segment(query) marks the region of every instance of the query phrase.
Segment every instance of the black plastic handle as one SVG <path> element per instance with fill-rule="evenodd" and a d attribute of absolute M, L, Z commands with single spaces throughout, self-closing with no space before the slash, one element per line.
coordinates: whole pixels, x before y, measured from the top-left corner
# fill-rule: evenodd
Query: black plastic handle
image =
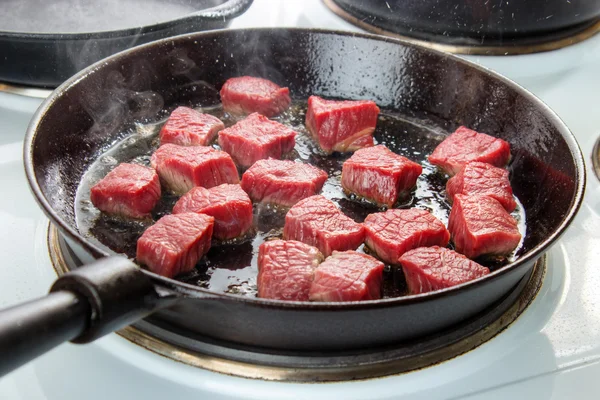
<path fill-rule="evenodd" d="M 0 311 L 0 376 L 4 375 L 62 343 L 73 339 L 82 334 L 86 329 L 91 309 L 86 300 L 71 292 L 60 291 L 52 293 L 45 297 Z"/>
<path fill-rule="evenodd" d="M 156 310 L 172 304 L 173 297 L 163 297 L 158 295 L 151 280 L 134 263 L 123 257 L 114 256 L 102 259 L 64 275 L 55 282 L 50 293 L 46 297 L 38 299 L 0 311 L 0 377 L 51 349 L 61 343 L 69 340 L 78 343 L 90 342 L 106 334 L 122 328 L 146 316 Z"/>

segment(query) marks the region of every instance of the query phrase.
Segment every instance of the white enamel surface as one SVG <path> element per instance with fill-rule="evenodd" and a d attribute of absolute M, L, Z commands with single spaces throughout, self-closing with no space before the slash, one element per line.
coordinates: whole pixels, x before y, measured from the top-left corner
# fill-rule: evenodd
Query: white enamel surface
<path fill-rule="evenodd" d="M 574 132 L 584 152 L 588 166 L 588 185 L 584 204 L 573 225 L 549 254 L 549 268 L 542 290 L 523 316 L 496 338 L 475 350 L 442 364 L 407 374 L 365 381 L 329 384 L 290 384 L 236 378 L 190 367 L 161 357 L 135 346 L 113 334 L 91 345 L 81 346 L 66 344 L 0 380 L 0 399 L 36 400 L 115 399 L 287 399 L 298 398 L 325 399 L 498 399 L 517 398 L 540 399 L 596 399 L 600 390 L 600 195 L 600 186 L 589 166 L 592 146 L 600 131 L 600 34 L 584 43 L 557 51 L 533 55 L 506 57 L 468 57 L 474 61 L 499 71 L 531 90 L 553 108 Z M 45 240 L 47 221 L 31 196 L 24 175 L 21 158 L 22 140 L 28 121 L 40 101 L 0 93 L 0 179 L 3 184 L 0 207 L 0 307 L 43 295 L 55 277 L 49 262 Z M 329 12 L 319 0 L 293 1 L 256 0 L 249 12 L 233 24 L 237 27 L 262 26 L 316 26 L 334 29 L 355 29 Z"/>

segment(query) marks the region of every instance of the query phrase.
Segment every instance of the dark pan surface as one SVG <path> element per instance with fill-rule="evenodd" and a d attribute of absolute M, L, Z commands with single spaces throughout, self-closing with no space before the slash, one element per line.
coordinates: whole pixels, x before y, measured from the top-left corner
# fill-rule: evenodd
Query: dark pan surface
<path fill-rule="evenodd" d="M 247 10 L 253 0 L 106 0 L 102 1 L 86 0 L 4 0 L 0 17 L 0 53 L 4 58 L 0 66 L 0 81 L 14 84 L 41 87 L 56 87 L 68 78 L 91 64 L 120 51 L 148 42 L 185 33 L 224 28 L 235 18 Z"/>
<path fill-rule="evenodd" d="M 73 0 L 3 0 L 2 5 L 3 11 L 0 15 L 0 30 L 25 33 L 86 33 L 118 30 L 135 28 L 162 23 L 186 16 L 193 13 L 222 4 L 228 0 L 125 0 L 118 1 Z"/>
<path fill-rule="evenodd" d="M 219 103 L 218 90 L 227 78 L 246 74 L 265 77 L 288 87 L 298 100 L 313 94 L 346 99 L 370 99 L 408 120 L 421 121 L 436 132 L 451 132 L 460 124 L 503 138 L 511 143 L 513 158 L 510 166 L 514 191 L 526 210 L 528 232 L 520 259 L 484 278 L 449 289 L 427 294 L 353 303 L 303 303 L 274 301 L 214 292 L 150 274 L 160 287 L 184 296 L 177 306 L 152 316 L 182 334 L 215 337 L 228 341 L 278 349 L 329 349 L 367 347 L 418 337 L 462 321 L 497 301 L 530 270 L 535 260 L 556 240 L 573 218 L 582 200 L 585 181 L 583 159 L 573 136 L 553 112 L 528 92 L 505 79 L 455 57 L 389 39 L 372 36 L 297 29 L 218 31 L 161 41 L 124 52 L 68 81 L 45 102 L 31 122 L 25 145 L 25 166 L 34 194 L 53 222 L 60 228 L 80 258 L 97 257 L 108 253 L 78 232 L 75 216 L 75 196 L 83 175 L 99 156 L 136 129 L 136 123 L 158 123 L 177 105 L 211 105 Z"/>
<path fill-rule="evenodd" d="M 109 251 L 126 254 L 131 259 L 135 258 L 137 240 L 147 227 L 164 215 L 169 214 L 179 197 L 164 193 L 161 202 L 154 211 L 152 220 L 142 221 L 129 221 L 109 216 L 98 211 L 89 200 L 90 188 L 120 162 L 132 162 L 150 166 L 150 154 L 158 148 L 158 132 L 162 124 L 136 125 L 136 130 L 99 157 L 85 174 L 76 196 L 75 212 L 79 231 L 90 240 L 96 240 Z M 254 209 L 255 232 L 243 240 L 225 244 L 213 243 L 212 249 L 193 272 L 177 277 L 181 281 L 219 292 L 234 293 L 254 296 L 256 292 L 257 262 L 258 248 L 266 239 L 282 238 L 282 230 L 287 209 L 255 204 Z M 425 172 L 419 178 L 416 189 L 399 202 L 394 208 L 406 208 L 417 207 L 427 209 L 447 225 L 450 207 L 445 195 L 446 176 L 427 162 L 427 156 L 448 133 L 433 125 L 427 126 L 427 120 L 412 121 L 385 109 L 378 120 L 375 136 L 376 143 L 384 144 L 393 151 L 422 164 Z M 329 156 L 321 152 L 305 128 L 306 100 L 297 100 L 290 109 L 275 119 L 298 132 L 295 149 L 286 157 L 317 166 L 328 173 L 329 177 L 321 193 L 336 203 L 344 213 L 361 223 L 368 214 L 380 211 L 377 207 L 345 194 L 340 183 L 342 164 L 352 154 L 337 154 Z M 384 297 L 394 297 L 406 294 L 402 273 L 388 266 L 384 287 Z M 494 270 L 516 259 L 525 249 L 520 246 L 509 258 L 485 259 L 478 261 Z M 236 119 L 223 112 L 220 105 L 204 107 L 200 109 L 221 118 L 228 127 L 235 123 Z M 521 222 L 520 227 L 522 235 L 526 238 L 526 231 L 524 210 L 520 205 L 513 215 Z"/>

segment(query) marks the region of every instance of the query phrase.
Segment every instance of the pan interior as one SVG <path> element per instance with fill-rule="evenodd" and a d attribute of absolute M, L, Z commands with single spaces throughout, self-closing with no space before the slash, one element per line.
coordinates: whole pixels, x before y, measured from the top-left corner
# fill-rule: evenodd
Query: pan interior
<path fill-rule="evenodd" d="M 55 34 L 62 33 L 86 33 L 112 31 L 136 28 L 158 24 L 225 3 L 227 0 L 111 0 L 104 1 L 89 0 L 3 0 L 2 5 L 2 13 L 0 13 L 0 31 L 10 32 Z"/>
<path fill-rule="evenodd" d="M 99 157 L 90 167 L 83 177 L 76 196 L 75 211 L 78 228 L 82 234 L 113 252 L 126 254 L 131 259 L 135 258 L 137 240 L 144 230 L 161 217 L 170 213 L 179 197 L 164 193 L 150 220 L 135 221 L 112 217 L 98 211 L 90 202 L 90 188 L 119 163 L 132 162 L 150 166 L 150 156 L 158 147 L 158 135 L 162 122 L 151 124 L 137 124 L 135 130 Z M 287 209 L 256 203 L 254 207 L 254 218 L 255 232 L 243 239 L 227 243 L 213 243 L 212 249 L 193 272 L 177 277 L 182 281 L 217 292 L 256 296 L 256 285 L 258 248 L 265 240 L 282 237 L 282 230 Z M 409 208 L 416 207 L 428 210 L 447 225 L 450 207 L 445 195 L 445 183 L 448 178 L 427 161 L 427 157 L 447 133 L 429 121 L 415 121 L 392 110 L 384 111 L 379 118 L 374 136 L 377 144 L 383 144 L 393 151 L 421 164 L 424 169 L 415 189 L 396 204 L 394 208 Z M 321 193 L 336 203 L 344 213 L 358 222 L 363 222 L 367 215 L 382 210 L 371 204 L 344 193 L 341 186 L 341 176 L 342 164 L 351 154 L 324 155 L 305 128 L 306 99 L 295 101 L 291 108 L 275 119 L 298 132 L 295 149 L 286 157 L 297 161 L 311 164 L 327 172 L 329 177 Z M 400 270 L 388 265 L 384 281 L 384 297 L 395 297 L 406 294 L 406 287 Z M 509 257 L 477 260 L 493 270 L 517 259 L 520 252 L 520 245 Z M 219 104 L 197 109 L 217 116 L 229 126 L 235 123 L 236 119 L 223 111 Z M 525 237 L 526 232 L 524 208 L 520 204 L 513 214 L 520 223 L 521 234 Z"/>

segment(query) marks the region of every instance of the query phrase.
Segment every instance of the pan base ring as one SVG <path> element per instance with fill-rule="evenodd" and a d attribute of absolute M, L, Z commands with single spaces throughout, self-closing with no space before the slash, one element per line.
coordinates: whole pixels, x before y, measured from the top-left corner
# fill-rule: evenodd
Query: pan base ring
<path fill-rule="evenodd" d="M 249 347 L 233 345 L 207 338 L 189 338 L 155 325 L 146 319 L 116 333 L 133 343 L 164 357 L 199 368 L 239 377 L 277 381 L 308 382 L 331 382 L 373 378 L 392 375 L 429 367 L 454 358 L 474 349 L 495 337 L 517 319 L 535 298 L 542 285 L 546 270 L 546 256 L 542 255 L 531 271 L 501 300 L 489 309 L 452 329 L 424 338 L 420 341 L 349 353 L 272 353 Z M 57 228 L 50 224 L 48 231 L 48 243 L 50 258 L 58 276 L 67 273 L 77 262 Z"/>

